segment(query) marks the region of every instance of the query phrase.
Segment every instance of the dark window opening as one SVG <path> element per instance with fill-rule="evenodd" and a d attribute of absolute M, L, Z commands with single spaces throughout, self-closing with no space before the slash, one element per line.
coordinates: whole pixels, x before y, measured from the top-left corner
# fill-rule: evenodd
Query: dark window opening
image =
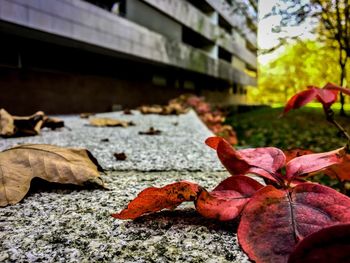
<path fill-rule="evenodd" d="M 200 0 L 188 0 L 190 3 L 198 9 L 202 11 L 203 13 L 208 14 L 213 13 L 211 12 L 215 11 L 210 4 L 209 5 L 206 1 Z"/>
<path fill-rule="evenodd" d="M 196 48 L 199 48 L 204 50 L 205 51 L 208 47 L 209 46 L 214 45 L 214 42 L 211 41 L 207 39 L 198 33 L 186 27 L 182 27 L 182 41 L 187 44 Z"/>
<path fill-rule="evenodd" d="M 231 53 L 230 53 L 224 49 L 220 47 L 219 48 L 219 58 L 228 62 L 231 63 L 232 57 Z"/>
<path fill-rule="evenodd" d="M 232 34 L 232 27 L 230 23 L 225 20 L 222 16 L 219 16 L 219 26 L 224 29 L 227 33 Z"/>

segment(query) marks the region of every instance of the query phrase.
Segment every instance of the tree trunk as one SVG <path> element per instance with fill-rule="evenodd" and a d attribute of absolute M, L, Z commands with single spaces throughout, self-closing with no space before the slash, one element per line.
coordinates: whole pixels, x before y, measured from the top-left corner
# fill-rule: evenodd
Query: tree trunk
<path fill-rule="evenodd" d="M 340 86 L 342 86 L 344 85 L 344 81 L 346 77 L 346 70 L 347 56 L 346 56 L 344 61 L 342 61 L 341 52 L 343 51 L 340 51 L 340 58 L 339 62 L 341 70 L 340 75 Z M 343 93 L 340 93 L 340 104 L 341 102 L 340 116 L 346 116 L 345 109 L 344 111 L 345 98 Z"/>

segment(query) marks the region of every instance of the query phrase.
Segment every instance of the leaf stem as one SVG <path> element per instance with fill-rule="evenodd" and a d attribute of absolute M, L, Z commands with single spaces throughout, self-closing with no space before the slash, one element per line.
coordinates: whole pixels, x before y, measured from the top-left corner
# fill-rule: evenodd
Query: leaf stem
<path fill-rule="evenodd" d="M 348 132 L 334 119 L 334 112 L 332 109 L 328 108 L 324 108 L 324 110 L 326 117 L 327 121 L 334 125 L 339 131 L 347 140 L 347 142 L 345 148 L 347 152 L 349 151 L 350 147 L 350 136 Z"/>

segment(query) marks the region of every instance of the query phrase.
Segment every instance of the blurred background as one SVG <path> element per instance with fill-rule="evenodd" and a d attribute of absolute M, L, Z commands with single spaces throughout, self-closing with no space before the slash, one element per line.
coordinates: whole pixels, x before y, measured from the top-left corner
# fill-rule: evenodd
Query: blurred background
<path fill-rule="evenodd" d="M 160 0 L 0 0 L 0 106 L 13 114 L 27 115 L 39 110 L 52 114 L 65 114 L 85 112 L 100 112 L 137 107 L 146 104 L 164 104 L 180 95 L 189 93 L 203 97 L 212 107 L 212 111 L 221 110 L 226 116 L 224 124 L 229 125 L 236 131 L 239 145 L 246 147 L 272 145 L 284 148 L 302 147 L 319 151 L 335 148 L 342 143 L 342 138 L 338 138 L 325 120 L 319 104 L 313 102 L 307 108 L 299 110 L 282 119 L 278 118 L 287 99 L 309 85 L 322 86 L 329 82 L 346 86 L 349 73 L 350 38 L 349 1 L 343 0 Z M 348 98 L 341 97 L 333 109 L 342 116 L 340 120 L 346 127 L 349 122 L 346 116 Z"/>

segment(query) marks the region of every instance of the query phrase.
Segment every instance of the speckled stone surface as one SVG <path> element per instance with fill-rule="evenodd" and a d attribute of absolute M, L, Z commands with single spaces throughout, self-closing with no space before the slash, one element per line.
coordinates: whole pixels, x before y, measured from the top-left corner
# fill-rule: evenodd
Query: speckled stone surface
<path fill-rule="evenodd" d="M 0 138 L 0 151 L 21 143 L 44 143 L 65 146 L 85 147 L 91 151 L 105 169 L 124 170 L 157 171 L 171 170 L 212 171 L 221 171 L 224 169 L 218 161 L 214 151 L 205 146 L 204 140 L 212 134 L 199 119 L 193 111 L 179 116 L 143 115 L 137 111 L 133 111 L 134 115 L 126 115 L 121 112 L 116 112 L 99 114 L 92 117 L 108 117 L 123 120 L 133 121 L 136 125 L 125 128 L 121 127 L 94 127 L 88 126 L 88 120 L 79 118 L 79 116 L 58 116 L 65 121 L 65 125 L 71 129 L 64 128 L 56 131 L 47 130 L 43 130 L 40 136 L 3 139 Z M 146 131 L 151 127 L 162 131 L 161 135 L 138 135 L 139 131 Z M 124 152 L 127 156 L 127 160 L 122 162 L 116 162 L 113 153 L 117 153 Z M 108 139 L 108 142 L 102 142 L 101 139 Z"/>
<path fill-rule="evenodd" d="M 217 159 L 216 153 L 204 145 L 204 139 L 211 135 L 210 131 L 202 124 L 194 112 L 178 116 L 141 115 L 135 111 L 133 116 L 120 113 L 106 113 L 97 116 L 110 117 L 136 122 L 136 126 L 125 128 L 100 128 L 84 126 L 89 122 L 76 116 L 62 116 L 70 130 L 44 131 L 40 136 L 10 139 L 0 139 L 0 150 L 22 143 L 47 143 L 65 146 L 88 147 L 107 171 L 103 178 L 111 190 L 91 189 L 81 189 L 70 186 L 46 184 L 36 180 L 32 184 L 31 190 L 24 200 L 15 205 L 0 208 L 0 262 L 216 262 L 250 262 L 238 245 L 236 234 L 237 222 L 222 223 L 201 217 L 193 208 L 193 203 L 185 203 L 173 211 L 164 211 L 142 217 L 134 221 L 125 221 L 114 219 L 109 215 L 119 211 L 143 189 L 150 186 L 162 186 L 175 181 L 184 180 L 196 182 L 210 190 L 222 180 L 228 176 Z M 138 135 L 138 132 L 147 130 L 150 126 L 163 131 L 159 136 Z M 113 156 L 113 152 L 125 152 L 128 157 L 126 161 L 116 161 Z M 109 142 L 100 142 L 104 138 L 109 138 Z"/>
<path fill-rule="evenodd" d="M 71 188 L 53 187 L 49 190 L 45 187 L 37 187 L 19 204 L 0 209 L 0 261 L 7 262 L 108 262 L 249 262 L 247 257 L 240 249 L 237 244 L 236 231 L 237 226 L 235 222 L 223 223 L 205 219 L 195 212 L 192 203 L 187 203 L 172 211 L 166 211 L 143 217 L 134 221 L 123 221 L 112 218 L 110 214 L 120 210 L 142 189 L 152 185 L 161 186 L 171 182 L 185 179 L 197 182 L 210 189 L 228 175 L 224 172 L 186 172 L 172 171 L 166 172 L 114 171 L 102 176 L 108 184 L 110 190 L 84 190 Z"/>

